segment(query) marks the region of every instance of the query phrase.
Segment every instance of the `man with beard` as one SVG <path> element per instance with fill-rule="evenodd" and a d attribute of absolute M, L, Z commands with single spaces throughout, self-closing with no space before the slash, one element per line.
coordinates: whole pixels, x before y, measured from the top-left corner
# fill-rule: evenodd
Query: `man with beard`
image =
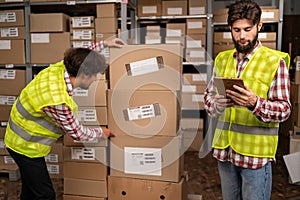
<path fill-rule="evenodd" d="M 105 127 L 90 128 L 82 125 L 76 116 L 78 108 L 72 97 L 73 89 L 78 87 L 86 89 L 97 79 L 97 74 L 104 73 L 107 67 L 104 56 L 98 52 L 93 50 L 97 45 L 115 47 L 122 47 L 125 43 L 118 37 L 113 39 L 95 44 L 91 49 L 85 48 L 70 48 L 65 52 L 63 61 L 55 63 L 44 69 L 21 91 L 20 95 L 15 102 L 11 110 L 10 117 L 6 131 L 4 141 L 8 151 L 15 161 L 19 168 L 22 182 L 21 200 L 56 200 L 56 195 L 47 168 L 44 157 L 49 153 L 53 144 L 61 137 L 66 134 L 79 141 L 95 141 L 95 139 L 107 139 L 115 134 Z"/>
<path fill-rule="evenodd" d="M 224 51 L 218 54 L 215 59 L 213 76 L 207 87 L 205 94 L 205 109 L 210 116 L 217 119 L 217 123 L 212 144 L 213 150 L 213 155 L 218 161 L 218 169 L 220 175 L 223 199 L 226 200 L 236 200 L 240 199 L 255 200 L 270 200 L 272 184 L 272 162 L 275 161 L 275 156 L 277 148 L 279 123 L 285 121 L 289 117 L 291 110 L 291 105 L 289 99 L 289 92 L 290 86 L 288 70 L 289 64 L 289 55 L 282 52 L 264 47 L 258 39 L 258 34 L 262 27 L 261 14 L 261 8 L 254 2 L 248 0 L 232 3 L 229 8 L 227 21 L 230 29 L 235 46 L 235 49 Z M 231 77 L 243 79 L 245 87 L 233 86 L 235 90 L 226 90 L 226 95 L 220 95 L 214 83 L 214 77 Z"/>

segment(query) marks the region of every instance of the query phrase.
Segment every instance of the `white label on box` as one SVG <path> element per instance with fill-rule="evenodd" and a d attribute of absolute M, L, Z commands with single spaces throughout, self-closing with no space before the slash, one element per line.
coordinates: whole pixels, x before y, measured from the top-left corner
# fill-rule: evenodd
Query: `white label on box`
<path fill-rule="evenodd" d="M 16 97 L 15 96 L 0 96 L 0 105 L 13 105 L 14 101 L 15 103 Z"/>
<path fill-rule="evenodd" d="M 159 39 L 146 39 L 145 42 L 145 44 L 160 44 L 161 42 L 161 40 Z"/>
<path fill-rule="evenodd" d="M 6 148 L 6 146 L 4 142 L 4 139 L 0 139 L 0 148 L 2 149 Z"/>
<path fill-rule="evenodd" d="M 94 109 L 85 109 L 83 110 L 78 110 L 78 116 L 77 116 L 79 120 L 80 121 L 93 122 L 97 121 L 97 117 L 96 110 Z"/>
<path fill-rule="evenodd" d="M 90 41 L 73 41 L 72 43 L 72 47 L 75 48 L 87 48 L 91 46 L 92 44 L 92 42 Z"/>
<path fill-rule="evenodd" d="M 196 92 L 196 86 L 194 85 L 182 85 L 182 92 L 189 93 L 190 92 L 194 92 L 192 93 Z"/>
<path fill-rule="evenodd" d="M 5 0 L 5 2 L 23 2 L 23 0 Z"/>
<path fill-rule="evenodd" d="M 198 15 L 205 14 L 205 7 L 190 7 L 189 12 L 190 15 Z"/>
<path fill-rule="evenodd" d="M 186 47 L 189 48 L 197 48 L 202 47 L 202 41 L 200 40 L 187 40 L 187 42 Z"/>
<path fill-rule="evenodd" d="M 9 23 L 11 22 L 15 22 L 17 21 L 16 17 L 16 13 L 14 12 L 3 12 L 5 13 L 0 13 L 0 22 L 5 22 Z"/>
<path fill-rule="evenodd" d="M 92 31 L 90 30 L 73 30 L 73 38 L 76 39 L 82 39 L 91 40 L 92 38 Z"/>
<path fill-rule="evenodd" d="M 183 13 L 183 11 L 181 7 L 177 8 L 168 8 L 167 10 L 167 14 L 170 15 L 182 15 Z"/>
<path fill-rule="evenodd" d="M 232 37 L 231 32 L 224 32 L 223 34 L 223 38 L 226 39 L 232 39 Z"/>
<path fill-rule="evenodd" d="M 270 19 L 274 18 L 275 13 L 273 12 L 262 11 L 262 15 L 261 18 L 264 19 L 269 19 L 272 18 Z"/>
<path fill-rule="evenodd" d="M 187 26 L 189 30 L 190 29 L 198 29 L 201 28 L 199 29 L 203 28 L 203 24 L 202 21 L 198 21 L 200 22 L 188 22 Z"/>
<path fill-rule="evenodd" d="M 95 150 L 94 148 L 82 147 L 71 147 L 71 159 L 74 160 L 95 160 Z"/>
<path fill-rule="evenodd" d="M 167 37 L 180 37 L 182 34 L 181 29 L 167 29 L 166 34 Z"/>
<path fill-rule="evenodd" d="M 16 77 L 16 70 L 0 70 L 0 79 L 15 79 Z"/>
<path fill-rule="evenodd" d="M 296 64 L 296 71 L 300 71 L 300 61 L 297 61 Z"/>
<path fill-rule="evenodd" d="M 193 58 L 205 58 L 205 52 L 203 51 L 193 50 L 191 51 L 190 52 L 190 57 Z"/>
<path fill-rule="evenodd" d="M 178 40 L 174 39 L 171 39 L 167 38 L 166 39 L 165 43 L 168 44 L 181 44 L 181 40 L 176 39 Z"/>
<path fill-rule="evenodd" d="M 140 174 L 144 175 L 161 176 L 162 174 L 162 150 L 159 148 L 140 148 L 128 147 L 124 147 L 124 173 L 127 174 Z"/>
<path fill-rule="evenodd" d="M 0 50 L 10 50 L 11 48 L 11 41 L 9 40 L 0 40 Z"/>
<path fill-rule="evenodd" d="M 49 173 L 50 174 L 54 174 L 58 175 L 60 171 L 59 169 L 59 165 L 47 164 L 47 169 Z"/>
<path fill-rule="evenodd" d="M 76 18 L 72 18 L 72 27 L 91 27 L 91 18 L 89 17 L 74 17 Z"/>
<path fill-rule="evenodd" d="M 75 88 L 73 91 L 73 96 L 75 97 L 76 96 L 87 97 L 89 92 L 88 91 L 90 90 L 79 88 Z"/>
<path fill-rule="evenodd" d="M 31 43 L 50 43 L 50 34 L 48 33 L 32 33 L 31 36 Z"/>
<path fill-rule="evenodd" d="M 142 13 L 145 14 L 153 14 L 157 13 L 157 6 L 143 6 L 142 9 Z"/>
<path fill-rule="evenodd" d="M 131 63 L 130 64 L 130 69 L 132 76 L 134 76 L 146 74 L 158 71 L 159 69 L 159 65 L 157 61 L 157 58 L 149 58 L 151 59 L 147 59 Z"/>
<path fill-rule="evenodd" d="M 259 39 L 266 39 L 267 37 L 267 33 L 259 33 L 258 36 Z"/>
<path fill-rule="evenodd" d="M 207 74 L 205 73 L 200 73 L 198 74 L 193 74 L 192 76 L 192 80 L 195 81 L 206 81 L 207 79 Z"/>
<path fill-rule="evenodd" d="M 18 28 L 16 27 L 11 27 L 7 28 L 1 28 L 1 37 L 18 37 Z"/>
<path fill-rule="evenodd" d="M 153 104 L 149 105 L 145 105 L 127 109 L 128 117 L 129 120 L 135 120 L 148 118 L 155 117 L 155 109 Z"/>
<path fill-rule="evenodd" d="M 192 97 L 192 102 L 204 102 L 204 94 L 193 94 Z"/>
<path fill-rule="evenodd" d="M 0 123 L 2 127 L 6 127 L 8 123 L 9 122 L 2 122 Z"/>
<path fill-rule="evenodd" d="M 14 159 L 10 156 L 4 156 L 4 163 L 7 164 L 15 164 L 15 163 Z"/>
<path fill-rule="evenodd" d="M 54 163 L 58 163 L 58 154 L 47 154 L 49 155 L 45 156 L 45 161 L 48 162 Z"/>

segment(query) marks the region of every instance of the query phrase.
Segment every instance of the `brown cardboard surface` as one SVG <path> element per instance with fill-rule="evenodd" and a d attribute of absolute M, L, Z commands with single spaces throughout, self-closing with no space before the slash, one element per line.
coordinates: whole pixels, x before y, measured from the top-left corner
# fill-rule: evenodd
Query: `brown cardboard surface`
<path fill-rule="evenodd" d="M 70 48 L 70 35 L 69 31 L 64 33 L 31 33 L 31 63 L 36 64 L 50 64 L 55 63 L 62 60 L 63 58 L 64 53 L 67 48 Z M 32 38 L 37 36 L 40 38 L 41 34 L 43 38 L 43 39 L 47 37 L 48 41 L 41 40 L 37 40 L 33 41 Z"/>
<path fill-rule="evenodd" d="M 186 37 L 186 47 L 189 48 L 202 47 L 206 47 L 206 34 L 188 34 Z"/>
<path fill-rule="evenodd" d="M 3 77 L 0 75 L 0 85 L 6 87 L 1 87 L 0 90 L 0 95 L 13 95 L 18 96 L 23 88 L 26 86 L 26 72 L 25 70 L 7 69 L 0 69 L 0 73 L 1 75 L 2 73 Z"/>
<path fill-rule="evenodd" d="M 24 39 L 25 41 L 26 37 L 26 33 L 25 26 L 17 26 L 19 27 L 15 26 L 17 27 L 1 27 L 0 30 L 1 34 L 0 35 L 0 39 Z"/>
<path fill-rule="evenodd" d="M 117 135 L 145 135 L 151 136 L 155 135 L 176 136 L 178 129 L 180 117 L 180 110 L 179 103 L 181 97 L 171 91 L 136 91 L 132 93 L 127 91 L 115 90 L 109 90 L 108 95 L 108 112 L 109 120 L 108 124 L 110 129 Z M 150 104 L 158 104 L 161 113 L 156 115 L 156 114 L 149 118 L 142 118 L 134 120 L 127 120 L 124 113 L 127 109 L 134 108 L 140 106 L 152 105 Z"/>
<path fill-rule="evenodd" d="M 0 27 L 23 26 L 25 25 L 24 15 L 24 11 L 23 9 L 20 9 L 16 10 L 2 10 L 0 11 L 3 21 L 4 22 L 0 22 Z M 9 19 L 8 17 L 9 15 Z"/>
<path fill-rule="evenodd" d="M 1 112 L 0 117 L 0 122 L 8 122 L 9 116 L 10 116 L 10 112 L 12 107 L 11 105 L 0 105 L 0 114 Z"/>
<path fill-rule="evenodd" d="M 107 108 L 106 106 L 80 106 L 78 109 L 78 113 L 77 117 L 82 124 L 85 125 L 108 125 Z"/>
<path fill-rule="evenodd" d="M 161 0 L 139 0 L 138 5 L 138 15 L 139 17 L 156 16 L 161 16 L 162 14 L 162 5 Z"/>
<path fill-rule="evenodd" d="M 111 138 L 111 149 L 110 153 L 111 161 L 111 171 L 110 175 L 114 177 L 123 177 L 144 179 L 153 180 L 157 180 L 175 182 L 179 182 L 183 173 L 183 157 L 180 152 L 181 140 L 179 137 L 175 137 L 155 136 L 146 138 L 142 138 L 138 136 L 118 136 L 114 138 Z M 137 153 L 149 148 L 160 149 L 161 151 L 161 168 L 156 170 L 161 171 L 161 175 L 152 175 L 144 171 L 142 166 L 137 163 L 135 163 L 140 171 L 139 174 L 126 173 L 125 168 L 125 163 L 129 161 L 125 159 L 125 148 L 135 148 Z"/>
<path fill-rule="evenodd" d="M 133 89 L 150 90 L 173 90 L 175 91 L 180 89 L 180 75 L 182 72 L 182 54 L 183 48 L 178 44 L 161 44 L 157 45 L 127 45 L 120 48 L 110 48 L 110 89 L 125 89 L 129 90 Z M 163 62 L 164 66 L 157 71 L 136 76 L 132 76 L 128 75 L 125 65 L 131 63 L 157 57 L 157 56 L 161 56 L 163 58 Z"/>
<path fill-rule="evenodd" d="M 96 12 L 97 12 L 96 14 L 97 18 L 114 17 L 116 17 L 117 16 L 116 5 L 115 3 L 99 3 L 101 4 L 96 4 Z"/>
<path fill-rule="evenodd" d="M 85 196 L 73 195 L 68 195 L 64 194 L 63 196 L 63 200 L 106 200 L 106 198 L 94 197 Z"/>
<path fill-rule="evenodd" d="M 187 15 L 187 1 L 178 1 L 174 0 L 176 1 L 162 1 L 162 16 L 177 16 Z"/>
<path fill-rule="evenodd" d="M 189 0 L 188 5 L 189 5 L 188 9 L 189 7 L 188 14 L 191 15 L 201 15 L 206 14 L 206 0 Z"/>
<path fill-rule="evenodd" d="M 188 93 L 183 93 L 182 96 L 182 109 L 191 109 L 200 110 L 204 109 L 204 94 Z"/>
<path fill-rule="evenodd" d="M 186 20 L 187 26 L 187 34 L 193 34 L 206 33 L 206 21 L 207 21 L 206 19 L 196 18 L 190 18 L 192 19 L 188 19 Z"/>
<path fill-rule="evenodd" d="M 2 48 L 0 51 L 0 64 L 25 64 L 25 40 L 0 40 L 0 45 Z"/>
<path fill-rule="evenodd" d="M 116 17 L 111 17 L 107 18 L 96 18 L 95 21 L 95 27 L 96 33 L 116 33 L 118 28 L 118 24 L 117 19 Z"/>
<path fill-rule="evenodd" d="M 69 27 L 68 28 L 69 22 L 69 16 L 63 13 L 40 13 L 38 14 L 30 14 L 30 31 L 31 33 L 38 32 L 36 33 L 43 32 L 67 32 Z"/>
<path fill-rule="evenodd" d="M 186 181 L 182 178 L 179 183 L 171 183 L 163 181 L 156 181 L 146 180 L 127 178 L 116 177 L 108 176 L 108 198 L 111 199 L 136 199 L 134 200 L 141 199 L 148 200 L 161 199 L 180 200 L 178 199 L 187 200 L 187 188 Z"/>
<path fill-rule="evenodd" d="M 206 73 L 184 73 L 182 77 L 183 79 L 183 84 L 190 85 L 206 85 L 207 77 Z"/>
<path fill-rule="evenodd" d="M 52 147 L 50 153 L 46 156 L 45 157 L 46 162 L 51 163 L 59 163 L 63 162 L 63 144 L 60 142 L 56 142 Z"/>
<path fill-rule="evenodd" d="M 64 162 L 63 165 L 64 173 L 64 178 L 81 179 L 89 180 L 102 181 L 106 181 L 108 171 L 107 166 L 101 163 L 91 163 L 73 162 Z"/>
<path fill-rule="evenodd" d="M 176 37 L 185 36 L 186 34 L 186 23 L 167 23 L 166 28 L 167 29 L 166 32 L 166 37 Z"/>
<path fill-rule="evenodd" d="M 67 161 L 75 162 L 92 163 L 102 163 L 106 164 L 107 162 L 107 151 L 105 147 L 65 147 L 65 145 L 63 149 L 64 157 L 64 162 Z"/>

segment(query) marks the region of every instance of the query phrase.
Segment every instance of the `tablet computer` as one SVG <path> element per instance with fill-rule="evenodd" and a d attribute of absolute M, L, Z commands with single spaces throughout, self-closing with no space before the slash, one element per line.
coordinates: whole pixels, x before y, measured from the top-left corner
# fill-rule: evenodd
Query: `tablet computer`
<path fill-rule="evenodd" d="M 219 94 L 222 95 L 226 95 L 226 91 L 227 89 L 235 91 L 235 88 L 234 90 L 233 85 L 236 85 L 240 87 L 244 87 L 244 83 L 242 79 L 240 78 L 229 78 L 219 77 L 215 77 L 214 80 L 215 85 L 217 88 Z"/>

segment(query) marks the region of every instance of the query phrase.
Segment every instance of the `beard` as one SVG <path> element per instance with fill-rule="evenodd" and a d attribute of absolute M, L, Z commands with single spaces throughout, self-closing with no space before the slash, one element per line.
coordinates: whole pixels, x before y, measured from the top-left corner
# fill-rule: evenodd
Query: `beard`
<path fill-rule="evenodd" d="M 243 46 L 239 44 L 239 40 L 237 40 L 233 39 L 234 44 L 237 51 L 240 53 L 246 54 L 252 51 L 254 48 L 257 42 L 258 38 L 258 33 L 255 38 L 252 41 L 248 40 L 248 44 L 244 46 Z"/>

